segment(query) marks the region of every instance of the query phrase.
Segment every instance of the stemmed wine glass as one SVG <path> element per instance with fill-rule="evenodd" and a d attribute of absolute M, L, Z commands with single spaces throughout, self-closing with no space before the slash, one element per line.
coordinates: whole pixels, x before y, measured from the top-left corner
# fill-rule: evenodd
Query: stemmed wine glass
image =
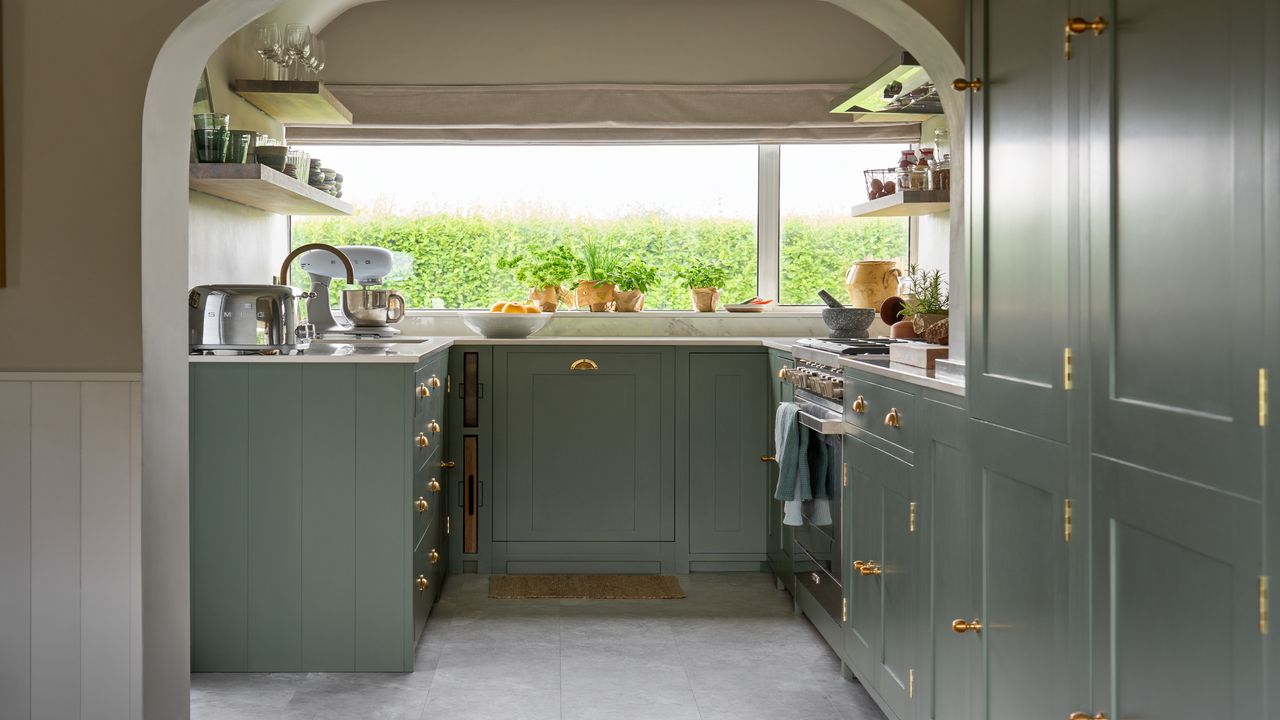
<path fill-rule="evenodd" d="M 308 25 L 300 23 L 292 23 L 287 25 L 284 52 L 286 59 L 286 66 L 298 65 L 300 74 L 301 68 L 311 53 L 312 36 Z"/>
<path fill-rule="evenodd" d="M 256 26 L 256 51 L 263 60 L 263 80 L 269 80 L 270 68 L 271 63 L 281 60 L 282 48 L 280 29 L 277 24 L 266 23 Z"/>
<path fill-rule="evenodd" d="M 315 80 L 319 81 L 320 73 L 326 65 L 326 56 L 324 40 L 318 37 L 314 37 L 312 42 L 311 53 L 307 63 L 307 68 L 313 75 Z"/>

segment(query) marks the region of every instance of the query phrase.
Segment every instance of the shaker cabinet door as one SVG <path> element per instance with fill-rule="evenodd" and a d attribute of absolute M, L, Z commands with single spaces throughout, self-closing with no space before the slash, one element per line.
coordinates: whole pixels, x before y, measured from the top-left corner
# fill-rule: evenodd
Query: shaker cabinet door
<path fill-rule="evenodd" d="M 768 385 L 762 378 L 768 367 L 767 355 L 755 353 L 695 353 L 689 355 L 689 457 L 690 549 L 691 553 L 765 554 L 769 505 L 778 505 L 767 496 L 771 463 L 761 462 L 761 457 L 768 454 L 772 444 L 767 407 Z"/>
<path fill-rule="evenodd" d="M 980 644 L 982 656 L 976 687 L 985 689 L 985 697 L 979 698 L 983 720 L 1019 720 L 1067 717 L 1069 677 L 1067 635 L 1068 570 L 1068 543 L 1064 541 L 1064 502 L 1066 498 L 1068 454 L 1065 446 L 977 421 L 971 421 L 972 454 L 971 477 L 980 506 L 981 604 L 977 618 L 958 617 L 963 621 L 977 620 L 982 628 L 961 633 L 968 642 Z"/>
<path fill-rule="evenodd" d="M 1263 277 L 1263 99 L 1278 81 L 1264 66 L 1269 39 L 1264 22 L 1272 0 L 1235 0 L 1207 5 L 1189 0 L 1118 0 L 1096 3 L 1096 11 L 1110 23 L 1105 33 L 1082 44 L 1089 67 L 1089 208 L 1092 366 L 1093 452 L 1250 498 L 1261 498 L 1261 434 L 1258 430 L 1258 369 L 1262 367 Z"/>
<path fill-rule="evenodd" d="M 494 412 L 500 415 L 495 434 L 496 462 L 503 465 L 505 488 L 498 490 L 506 514 L 505 541 L 573 542 L 670 540 L 671 511 L 663 505 L 670 499 L 674 483 L 666 418 L 669 414 L 662 351 L 609 352 L 583 348 L 568 352 L 510 351 L 505 354 L 505 376 L 494 380 L 499 389 Z"/>
<path fill-rule="evenodd" d="M 969 94 L 970 123 L 971 315 L 968 392 L 974 417 L 1063 442 L 1067 435 L 1067 406 L 1064 388 L 1064 351 L 1068 346 L 1070 256 L 1068 158 L 1070 144 L 1067 65 L 1063 60 L 1062 29 L 1070 4 L 1061 0 L 976 0 L 972 3 L 973 51 L 969 73 L 983 82 L 982 91 Z"/>
<path fill-rule="evenodd" d="M 1259 623 L 1259 575 L 1261 571 L 1261 505 L 1255 502 L 1100 457 L 1093 462 L 1093 610 L 1093 707 L 1071 709 L 1112 718 L 1214 718 L 1222 720 L 1242 720 L 1263 717 L 1263 637 Z"/>

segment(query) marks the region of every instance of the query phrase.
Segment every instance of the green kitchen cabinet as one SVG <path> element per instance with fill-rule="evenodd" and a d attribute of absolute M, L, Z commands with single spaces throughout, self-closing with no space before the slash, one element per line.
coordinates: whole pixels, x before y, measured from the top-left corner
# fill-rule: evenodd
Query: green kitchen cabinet
<path fill-rule="evenodd" d="M 412 364 L 217 362 L 191 365 L 191 522 L 192 670 L 200 672 L 406 671 L 413 669 L 414 646 L 443 578 L 441 561 L 424 566 L 416 551 L 443 524 L 444 483 L 437 494 L 417 471 L 421 427 L 429 445 L 443 444 L 444 427 L 433 433 L 417 415 L 443 416 L 443 393 L 431 400 L 420 395 Z M 446 353 L 425 358 L 421 366 L 445 370 Z"/>
<path fill-rule="evenodd" d="M 1262 437 L 1258 431 L 1259 369 L 1263 367 L 1263 345 L 1258 338 L 1264 298 L 1264 246 L 1276 247 L 1276 228 L 1263 232 L 1264 191 L 1264 157 L 1275 163 L 1277 151 L 1259 152 L 1265 116 L 1263 87 L 1275 87 L 1274 55 L 1270 71 L 1266 64 L 1268 45 L 1274 53 L 1278 41 L 1262 21 L 1276 5 L 1266 0 L 1238 0 L 1208 13 L 1203 3 L 1176 0 L 1169 2 L 1118 2 L 1102 11 L 1118 25 L 1088 48 L 1088 142 L 1091 150 L 1087 183 L 1091 247 L 1092 435 L 1092 452 L 1230 493 L 1260 500 L 1262 491 Z M 1221 84 L 1219 103 L 1188 102 L 1167 87 L 1201 87 Z M 1149 159 L 1152 138 L 1168 138 L 1177 171 Z M 1222 312 L 1224 292 L 1234 310 Z"/>
<path fill-rule="evenodd" d="M 782 524 L 782 503 L 773 499 L 779 479 L 779 467 L 775 461 L 768 464 L 769 475 L 768 494 L 768 522 L 766 538 L 768 563 L 778 586 L 794 593 L 795 585 L 792 563 L 792 533 L 790 527 Z M 766 415 L 769 423 L 769 455 L 776 456 L 777 450 L 772 441 L 775 415 L 779 404 L 793 400 L 794 387 L 781 376 L 781 371 L 794 365 L 794 361 L 790 353 L 778 350 L 769 350 L 769 402 Z"/>
<path fill-rule="evenodd" d="M 1263 716 L 1263 675 L 1260 665 L 1265 637 L 1259 612 L 1262 556 L 1262 510 L 1257 502 L 1190 483 L 1173 481 L 1159 473 L 1097 456 L 1093 469 L 1093 617 L 1092 704 L 1082 709 L 1112 718 L 1258 718 Z"/>
<path fill-rule="evenodd" d="M 844 506 L 850 518 L 844 525 L 848 532 L 845 580 L 849 606 L 844 650 L 855 671 L 890 714 L 898 718 L 908 718 L 913 669 L 918 660 L 916 637 L 921 619 L 918 615 L 922 576 L 917 516 L 919 504 L 915 489 L 914 467 L 853 437 L 846 436 L 844 448 L 848 481 Z"/>
<path fill-rule="evenodd" d="M 954 619 L 979 617 L 978 576 L 980 546 L 975 535 L 979 496 L 970 489 L 968 462 L 969 455 L 968 412 L 956 403 L 960 398 L 922 397 L 915 403 L 920 415 L 920 442 L 917 453 L 918 492 L 918 545 L 921 551 L 921 590 L 918 594 L 918 661 L 915 666 L 916 718 L 923 720 L 964 720 L 977 717 L 979 647 L 967 635 L 955 633 L 950 626 Z"/>
<path fill-rule="evenodd" d="M 986 690 L 978 699 L 979 717 L 1000 720 L 1039 717 L 1063 717 L 1070 698 L 1068 651 L 1068 567 L 1067 516 L 1068 460 L 1066 447 L 1026 433 L 1020 433 L 976 420 L 970 422 L 971 490 L 977 511 L 978 577 L 982 578 L 977 614 L 955 619 L 978 623 L 981 627 L 958 633 L 972 647 L 951 649 L 958 656 L 969 656 L 976 647 L 981 654 L 973 686 Z"/>
<path fill-rule="evenodd" d="M 970 77 L 983 80 L 983 91 L 969 94 L 969 185 L 971 214 L 970 319 L 967 390 L 973 417 L 1061 442 L 1067 440 L 1068 412 L 1064 385 L 1066 352 L 1071 345 L 1070 283 L 1075 273 L 1067 176 L 1071 125 L 1068 78 L 1071 66 L 1063 60 L 1063 23 L 1072 6 L 1064 0 L 975 0 L 972 4 Z"/>
<path fill-rule="evenodd" d="M 689 387 L 688 440 L 689 543 L 690 555 L 745 555 L 754 558 L 766 555 L 768 523 L 769 494 L 770 464 L 767 459 L 772 444 L 768 419 L 768 358 L 762 353 L 691 352 L 688 356 Z"/>
<path fill-rule="evenodd" d="M 547 348 L 499 347 L 494 350 L 493 533 L 495 566 L 508 572 L 542 572 L 558 569 L 587 571 L 627 570 L 657 572 L 664 557 L 660 544 L 675 540 L 674 496 L 673 349 L 652 347 L 627 349 L 603 347 Z"/>

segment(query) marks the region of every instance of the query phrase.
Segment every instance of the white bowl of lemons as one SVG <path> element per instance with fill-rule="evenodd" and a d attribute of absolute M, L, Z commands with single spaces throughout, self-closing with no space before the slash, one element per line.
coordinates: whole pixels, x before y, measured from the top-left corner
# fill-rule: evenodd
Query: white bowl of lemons
<path fill-rule="evenodd" d="M 550 320 L 553 314 L 541 312 L 536 306 L 523 303 L 497 303 L 489 311 L 470 311 L 462 314 L 463 322 L 473 331 L 487 338 L 498 339 L 519 339 L 526 338 L 544 327 Z"/>

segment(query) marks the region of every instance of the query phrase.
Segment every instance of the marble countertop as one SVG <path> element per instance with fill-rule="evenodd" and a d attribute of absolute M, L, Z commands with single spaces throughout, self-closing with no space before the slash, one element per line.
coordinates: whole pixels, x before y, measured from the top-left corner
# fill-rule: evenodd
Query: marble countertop
<path fill-rule="evenodd" d="M 841 358 L 843 367 L 850 368 L 868 373 L 917 385 L 960 396 L 965 396 L 965 385 L 963 375 L 941 372 L 935 369 L 928 369 L 911 366 L 900 363 L 891 363 L 886 355 L 864 355 Z"/>
<path fill-rule="evenodd" d="M 522 339 L 496 339 L 477 336 L 454 336 L 450 337 L 418 338 L 399 337 L 395 341 L 363 340 L 316 341 L 304 353 L 291 355 L 191 355 L 188 361 L 194 363 L 367 363 L 415 363 L 424 357 L 455 345 L 595 346 L 634 346 L 765 347 L 773 349 L 789 350 L 794 339 L 783 337 L 687 336 L 622 336 L 600 337 L 563 336 L 533 337 Z"/>

